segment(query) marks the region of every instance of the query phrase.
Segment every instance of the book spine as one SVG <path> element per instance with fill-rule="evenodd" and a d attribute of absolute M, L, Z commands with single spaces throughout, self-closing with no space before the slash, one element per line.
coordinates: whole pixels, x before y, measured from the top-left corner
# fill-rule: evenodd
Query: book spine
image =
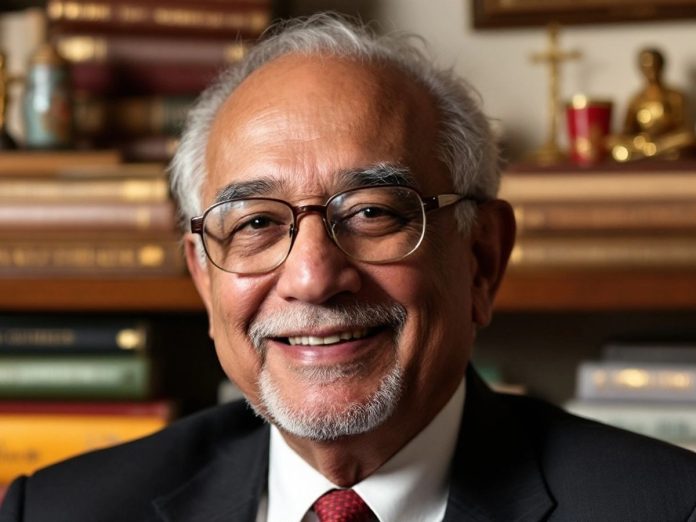
<path fill-rule="evenodd" d="M 569 233 L 594 232 L 610 234 L 648 232 L 696 232 L 696 200 L 665 202 L 585 202 L 579 203 L 525 202 L 514 205 L 518 236 L 565 232 Z"/>
<path fill-rule="evenodd" d="M 214 81 L 223 68 L 219 65 L 202 63 L 196 64 L 188 64 L 160 62 L 148 63 L 110 63 L 85 62 L 73 64 L 70 68 L 72 84 L 75 91 L 80 94 L 88 93 L 92 95 L 112 96 L 117 93 L 121 95 L 167 95 L 172 96 L 197 95 Z"/>
<path fill-rule="evenodd" d="M 39 202 L 118 202 L 148 203 L 161 202 L 169 200 L 169 187 L 166 179 L 162 178 L 141 179 L 135 178 L 123 178 L 83 179 L 73 178 L 59 179 L 37 178 L 0 178 L 0 202 L 4 203 L 21 200 Z"/>
<path fill-rule="evenodd" d="M 110 64 L 139 63 L 152 64 L 159 63 L 182 64 L 198 64 L 218 67 L 239 62 L 246 54 L 251 44 L 244 41 L 231 41 L 227 39 L 214 40 L 197 38 L 172 38 L 142 35 L 119 35 L 76 33 L 57 34 L 53 33 L 52 40 L 62 57 L 72 64 L 83 63 L 99 63 Z"/>
<path fill-rule="evenodd" d="M 168 162 L 173 158 L 179 143 L 179 138 L 163 135 L 157 136 L 144 136 L 125 140 L 117 144 L 123 156 L 126 161 L 147 161 Z"/>
<path fill-rule="evenodd" d="M 271 19 L 271 3 L 250 2 L 237 0 L 223 4 L 204 0 L 174 3 L 166 0 L 140 2 L 125 0 L 48 0 L 46 7 L 49 21 L 53 26 L 87 31 L 92 30 L 119 32 L 189 35 L 196 35 L 212 37 L 240 37 L 257 38 L 269 24 Z"/>
<path fill-rule="evenodd" d="M 521 236 L 514 246 L 510 261 L 510 268 L 514 270 L 525 269 L 579 269 L 624 268 L 638 269 L 649 268 L 676 269 L 690 269 L 696 266 L 696 240 L 695 236 L 675 237 L 577 237 L 529 237 Z"/>
<path fill-rule="evenodd" d="M 71 415 L 95 417 L 100 416 L 126 416 L 130 418 L 141 417 L 157 418 L 167 421 L 172 419 L 174 415 L 174 409 L 172 403 L 165 401 L 41 401 L 36 400 L 28 401 L 21 401 L 0 401 L 0 415 L 7 414 L 38 415 Z"/>
<path fill-rule="evenodd" d="M 121 159 L 117 151 L 86 152 L 52 152 L 34 151 L 30 152 L 4 151 L 0 155 L 0 180 L 7 176 L 34 176 L 38 175 L 45 176 L 55 175 L 66 169 L 77 167 L 87 167 L 114 166 L 118 165 Z M 0 188 L 0 198 L 4 196 L 4 191 Z"/>
<path fill-rule="evenodd" d="M 0 243 L 0 278 L 4 277 L 97 276 L 127 276 L 132 277 L 147 276 L 180 275 L 184 272 L 184 264 L 178 241 L 173 240 L 132 241 L 128 240 L 102 239 L 65 241 L 35 238 L 30 240 L 3 239 Z"/>
<path fill-rule="evenodd" d="M 515 204 L 530 201 L 543 201 L 559 203 L 565 202 L 606 201 L 683 201 L 696 198 L 696 176 L 691 172 L 667 172 L 614 173 L 610 172 L 603 173 L 593 172 L 578 174 L 565 173 L 523 174 L 507 174 L 502 176 L 499 197 Z"/>
<path fill-rule="evenodd" d="M 139 356 L 109 356 L 105 355 L 83 356 L 54 356 L 39 355 L 35 356 L 0 356 L 0 397 L 13 399 L 49 397 L 59 399 L 142 399 L 147 397 L 150 391 L 150 363 L 148 358 Z"/>
<path fill-rule="evenodd" d="M 156 416 L 98 415 L 0 414 L 0 483 L 8 483 L 14 478 L 22 474 L 29 474 L 38 469 L 81 453 L 114 445 L 148 435 L 166 426 L 166 419 Z"/>
<path fill-rule="evenodd" d="M 49 234 L 53 232 L 64 231 L 142 232 L 154 232 L 158 231 L 172 233 L 176 230 L 177 219 L 173 202 L 167 201 L 148 203 L 110 203 L 92 204 L 84 202 L 76 203 L 62 203 L 57 201 L 48 203 L 7 202 L 0 206 L 0 228 L 17 232 Z"/>
<path fill-rule="evenodd" d="M 696 441 L 696 409 L 690 403 L 682 406 L 670 404 L 660 404 L 656 405 L 619 402 L 591 401 L 575 400 L 566 404 L 566 409 L 571 413 L 631 431 L 671 442 Z"/>
<path fill-rule="evenodd" d="M 617 399 L 665 401 L 696 401 L 696 366 L 690 365 L 670 365 L 643 363 L 635 364 L 583 362 L 579 365 L 577 373 L 577 394 L 579 399 Z"/>
<path fill-rule="evenodd" d="M 78 96 L 75 101 L 74 114 L 74 123 L 77 133 L 82 137 L 114 135 L 133 137 L 148 135 L 178 135 L 183 127 L 189 110 L 193 104 L 195 98 L 184 96 L 169 96 L 129 97 L 115 100 L 102 97 Z"/>
<path fill-rule="evenodd" d="M 50 353 L 55 352 L 65 353 L 76 352 L 96 352 L 100 353 L 113 352 L 120 353 L 144 351 L 148 345 L 149 329 L 146 323 L 113 320 L 108 322 L 102 320 L 97 322 L 77 321 L 68 319 L 60 320 L 53 318 L 0 316 L 0 354 L 11 352 L 17 353 L 40 352 Z"/>

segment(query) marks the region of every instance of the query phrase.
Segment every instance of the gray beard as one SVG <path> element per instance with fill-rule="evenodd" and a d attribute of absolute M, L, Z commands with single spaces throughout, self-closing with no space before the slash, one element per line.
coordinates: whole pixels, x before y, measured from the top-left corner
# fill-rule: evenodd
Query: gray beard
<path fill-rule="evenodd" d="M 364 401 L 347 404 L 334 404 L 326 406 L 319 411 L 311 411 L 289 405 L 276 385 L 265 363 L 265 339 L 290 331 L 299 331 L 324 326 L 344 329 L 369 328 L 388 325 L 395 332 L 394 345 L 395 347 L 406 319 L 406 311 L 400 304 L 384 305 L 355 304 L 337 307 L 320 307 L 304 305 L 271 314 L 266 318 L 256 318 L 250 326 L 249 335 L 255 348 L 262 357 L 262 368 L 258 383 L 260 394 L 260 405 L 251 405 L 257 414 L 281 429 L 299 437 L 320 441 L 328 441 L 372 431 L 390 417 L 400 400 L 403 390 L 403 371 L 398 364 L 394 352 L 394 363 L 391 368 L 383 377 L 376 391 Z M 330 386 L 332 382 L 348 378 L 357 378 L 364 369 L 359 362 L 344 365 L 327 367 L 321 366 L 300 369 L 297 376 L 307 382 Z"/>

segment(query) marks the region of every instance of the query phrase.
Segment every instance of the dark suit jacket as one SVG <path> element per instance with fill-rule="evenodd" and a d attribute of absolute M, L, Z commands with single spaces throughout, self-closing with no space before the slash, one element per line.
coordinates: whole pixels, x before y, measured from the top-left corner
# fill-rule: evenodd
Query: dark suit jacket
<path fill-rule="evenodd" d="M 494 394 L 470 371 L 468 376 L 466 405 L 452 471 L 446 521 L 640 521 L 651 522 L 696 521 L 696 455 L 650 439 L 575 417 L 545 403 L 527 398 Z M 17 479 L 8 492 L 0 516 L 0 522 L 21 521 L 31 522 L 254 521 L 267 476 L 269 428 L 240 403 L 214 408 L 178 422 L 158 434 L 111 449 L 94 452 L 39 471 L 33 477 Z"/>

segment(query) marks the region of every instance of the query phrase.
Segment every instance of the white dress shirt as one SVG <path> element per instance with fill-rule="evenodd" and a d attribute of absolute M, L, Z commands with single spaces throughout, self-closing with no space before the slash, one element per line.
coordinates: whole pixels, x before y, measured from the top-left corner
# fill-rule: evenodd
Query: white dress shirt
<path fill-rule="evenodd" d="M 371 508 L 381 522 L 397 522 L 407 520 L 411 522 L 440 522 L 444 517 L 449 489 L 448 478 L 450 465 L 455 449 L 465 397 L 465 387 L 463 381 L 447 404 L 425 428 L 405 446 L 374 473 L 352 487 Z M 302 459 L 285 441 L 277 428 L 271 426 L 268 487 L 259 507 L 257 522 L 317 522 L 316 514 L 308 510 L 321 495 L 332 489 L 340 489 Z"/>

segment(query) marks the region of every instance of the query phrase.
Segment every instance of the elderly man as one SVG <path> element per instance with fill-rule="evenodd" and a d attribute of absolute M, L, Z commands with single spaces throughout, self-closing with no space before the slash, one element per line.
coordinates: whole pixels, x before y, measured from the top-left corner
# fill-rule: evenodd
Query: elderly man
<path fill-rule="evenodd" d="M 499 164 L 487 122 L 465 85 L 449 73 L 438 70 L 403 38 L 378 38 L 365 29 L 331 17 L 321 16 L 283 26 L 208 90 L 194 109 L 173 167 L 173 185 L 190 228 L 184 240 L 189 269 L 205 304 L 220 363 L 244 393 L 253 412 L 242 403 L 222 406 L 183 420 L 150 438 L 77 458 L 16 481 L 8 493 L 1 521 L 309 521 L 622 520 L 669 521 L 696 520 L 696 459 L 686 451 L 571 416 L 551 406 L 526 398 L 497 395 L 487 389 L 469 363 L 477 329 L 490 322 L 492 302 L 515 237 L 510 205 L 495 199 Z"/>

